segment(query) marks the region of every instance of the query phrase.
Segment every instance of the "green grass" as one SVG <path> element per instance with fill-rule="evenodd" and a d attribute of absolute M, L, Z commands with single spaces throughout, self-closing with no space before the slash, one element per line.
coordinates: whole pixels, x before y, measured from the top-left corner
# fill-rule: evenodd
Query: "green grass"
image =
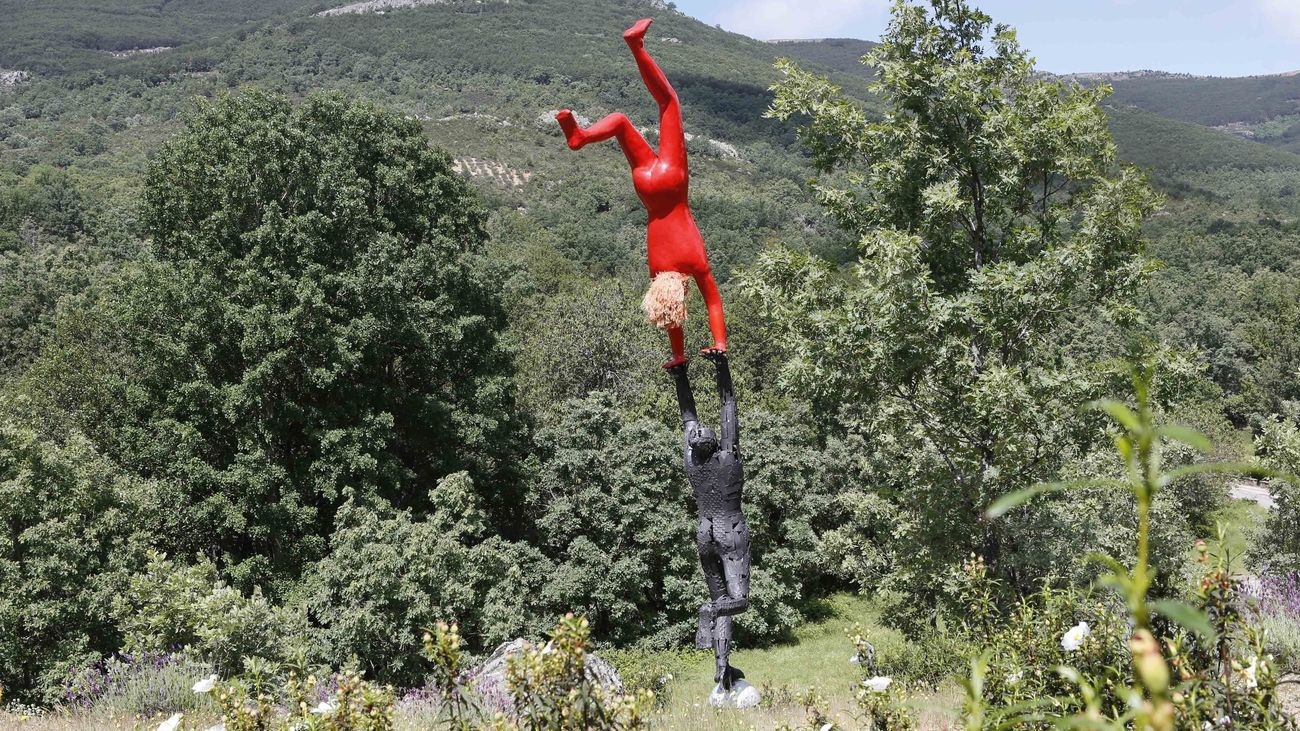
<path fill-rule="evenodd" d="M 747 680 L 764 691 L 770 700 L 773 689 L 784 688 L 796 694 L 812 689 L 826 701 L 830 719 L 839 728 L 854 728 L 854 691 L 860 675 L 857 667 L 848 661 L 854 650 L 847 636 L 855 624 L 860 624 L 878 651 L 889 644 L 907 642 L 900 633 L 882 625 L 879 609 L 871 600 L 858 596 L 838 595 L 826 602 L 826 618 L 797 629 L 793 642 L 763 649 L 739 650 L 733 654 L 732 664 L 746 671 Z M 806 719 L 806 710 L 794 701 L 770 708 L 767 702 L 757 709 L 718 711 L 708 707 L 706 700 L 714 684 L 712 656 L 705 656 L 674 678 L 667 704 L 656 719 L 656 728 L 686 731 L 707 728 L 725 731 L 747 729 L 775 729 L 786 723 L 797 728 Z M 917 708 L 924 728 L 947 728 L 955 717 L 960 695 L 956 685 L 917 697 Z"/>

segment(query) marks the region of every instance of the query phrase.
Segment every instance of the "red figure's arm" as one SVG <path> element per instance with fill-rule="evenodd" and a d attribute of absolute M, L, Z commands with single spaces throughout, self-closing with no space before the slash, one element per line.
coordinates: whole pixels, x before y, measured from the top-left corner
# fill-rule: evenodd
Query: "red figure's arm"
<path fill-rule="evenodd" d="M 624 37 L 633 55 L 644 82 L 660 109 L 660 158 L 675 166 L 686 166 L 686 144 L 679 101 L 676 93 L 666 76 L 644 47 L 644 35 L 652 21 L 645 18 L 624 33 Z"/>

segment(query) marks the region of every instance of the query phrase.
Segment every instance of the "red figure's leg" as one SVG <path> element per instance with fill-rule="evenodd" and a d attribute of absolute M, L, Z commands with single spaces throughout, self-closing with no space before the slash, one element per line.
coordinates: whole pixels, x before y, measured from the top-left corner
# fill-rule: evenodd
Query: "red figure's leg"
<path fill-rule="evenodd" d="M 679 101 L 676 93 L 663 72 L 644 48 L 644 36 L 653 20 L 643 19 L 624 32 L 624 37 L 633 55 L 646 86 L 658 104 L 660 111 L 660 157 L 671 165 L 684 167 L 686 163 L 686 145 Z"/>
<path fill-rule="evenodd" d="M 725 352 L 727 348 L 726 328 L 722 302 L 716 283 L 711 273 L 706 271 L 704 274 L 695 276 L 696 283 L 705 301 L 708 311 L 709 323 L 714 342 L 711 349 Z"/>
<path fill-rule="evenodd" d="M 557 119 L 565 135 L 570 149 L 577 150 L 589 143 L 603 141 L 615 137 L 633 169 L 652 163 L 656 154 L 626 116 L 620 113 L 612 114 L 598 121 L 584 130 L 578 124 L 571 111 L 563 110 L 557 114 Z"/>
<path fill-rule="evenodd" d="M 679 326 L 668 329 L 668 333 L 673 356 L 663 367 L 669 369 L 688 361 L 685 355 L 684 336 L 682 329 Z"/>

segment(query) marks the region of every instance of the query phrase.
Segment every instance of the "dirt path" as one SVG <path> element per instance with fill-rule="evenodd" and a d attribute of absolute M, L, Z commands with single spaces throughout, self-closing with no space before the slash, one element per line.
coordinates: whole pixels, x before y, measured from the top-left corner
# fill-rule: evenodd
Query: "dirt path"
<path fill-rule="evenodd" d="M 1253 501 L 1267 509 L 1274 509 L 1276 504 L 1267 488 L 1255 482 L 1239 482 L 1231 485 L 1230 492 L 1232 498 Z"/>

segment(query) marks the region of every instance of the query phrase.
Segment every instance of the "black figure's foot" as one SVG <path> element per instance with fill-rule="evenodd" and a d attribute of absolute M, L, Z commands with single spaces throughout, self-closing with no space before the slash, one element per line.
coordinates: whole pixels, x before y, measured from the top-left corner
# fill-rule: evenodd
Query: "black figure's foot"
<path fill-rule="evenodd" d="M 653 19 L 641 19 L 623 33 L 624 40 L 630 45 L 638 45 L 643 43 L 644 36 L 653 22 Z"/>
<path fill-rule="evenodd" d="M 556 118 L 565 136 L 568 146 L 573 150 L 578 150 L 586 144 L 586 137 L 571 111 L 566 109 L 560 111 L 556 114 Z"/>
<path fill-rule="evenodd" d="M 713 346 L 701 349 L 701 356 L 715 363 L 723 363 L 727 362 L 727 349 L 725 343 L 715 343 Z"/>
<path fill-rule="evenodd" d="M 695 645 L 697 649 L 712 649 L 714 645 L 714 627 L 716 616 L 711 603 L 707 602 L 700 607 Z"/>
<path fill-rule="evenodd" d="M 731 690 L 734 684 L 745 677 L 744 673 L 738 669 L 731 666 L 724 660 L 720 660 L 715 675 L 715 682 L 721 685 L 724 690 Z"/>
<path fill-rule="evenodd" d="M 675 355 L 662 365 L 663 369 L 671 371 L 676 368 L 683 367 L 689 362 L 685 355 Z"/>

